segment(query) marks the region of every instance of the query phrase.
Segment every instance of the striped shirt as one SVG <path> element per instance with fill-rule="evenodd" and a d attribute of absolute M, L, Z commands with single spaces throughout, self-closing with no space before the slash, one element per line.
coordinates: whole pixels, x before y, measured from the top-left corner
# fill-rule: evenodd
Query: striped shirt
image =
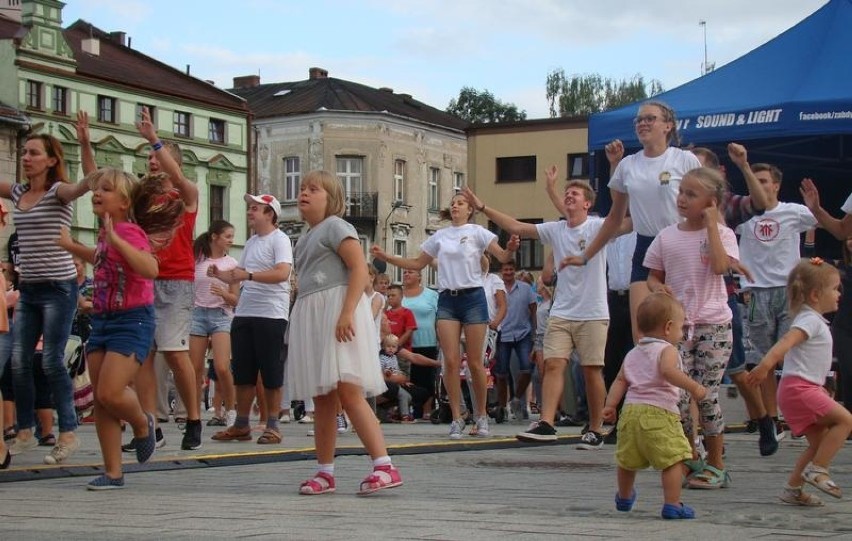
<path fill-rule="evenodd" d="M 11 191 L 11 198 L 14 204 L 14 223 L 18 233 L 20 250 L 19 261 L 20 280 L 26 282 L 34 282 L 56 280 L 67 280 L 76 278 L 76 272 L 71 254 L 58 246 L 54 241 L 60 236 L 60 226 L 71 227 L 73 208 L 72 203 L 63 203 L 56 194 L 61 183 L 56 182 L 32 208 L 24 210 L 19 207 L 20 198 L 31 188 L 28 184 L 13 184 Z"/>

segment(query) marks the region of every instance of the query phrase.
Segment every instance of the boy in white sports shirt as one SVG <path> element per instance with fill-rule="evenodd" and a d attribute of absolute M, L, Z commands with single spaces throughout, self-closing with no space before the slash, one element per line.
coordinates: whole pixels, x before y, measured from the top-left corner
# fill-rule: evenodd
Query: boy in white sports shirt
<path fill-rule="evenodd" d="M 767 200 L 767 205 L 763 215 L 754 217 L 737 228 L 740 235 L 740 260 L 743 266 L 751 270 L 754 281 L 743 280 L 743 286 L 752 292 L 747 321 L 750 339 L 759 356 L 764 356 L 780 337 L 789 330 L 790 320 L 788 316 L 786 287 L 788 275 L 800 260 L 800 242 L 801 234 L 818 226 L 817 220 L 805 205 L 793 203 L 779 202 L 778 197 L 783 173 L 774 165 L 758 163 L 751 166 L 752 171 L 763 187 Z M 765 380 L 761 388 L 764 404 L 768 413 L 776 422 L 776 439 L 784 438 L 784 432 L 777 418 L 778 414 L 776 394 L 777 388 L 776 379 L 771 377 Z"/>
<path fill-rule="evenodd" d="M 585 433 L 578 448 L 592 450 L 603 446 L 602 413 L 606 395 L 603 377 L 604 355 L 609 318 L 607 303 L 606 265 L 604 253 L 599 252 L 582 266 L 559 266 L 556 291 L 544 340 L 544 371 L 540 422 L 515 437 L 523 441 L 551 441 L 556 439 L 556 430 L 552 427 L 564 384 L 563 374 L 573 350 L 578 352 L 584 375 L 589 413 L 589 431 Z M 584 249 L 597 235 L 604 222 L 603 218 L 589 216 L 588 212 L 595 202 L 595 194 L 588 183 L 583 181 L 569 181 L 564 192 L 564 204 L 567 220 L 536 224 L 523 223 L 484 204 L 467 188 L 462 192 L 471 203 L 497 225 L 510 233 L 526 238 L 538 238 L 545 244 L 551 244 L 555 260 L 560 263 L 566 257 L 583 253 Z M 555 181 L 558 169 L 552 165 L 546 172 L 551 182 Z M 633 227 L 631 220 L 624 220 L 621 229 Z"/>

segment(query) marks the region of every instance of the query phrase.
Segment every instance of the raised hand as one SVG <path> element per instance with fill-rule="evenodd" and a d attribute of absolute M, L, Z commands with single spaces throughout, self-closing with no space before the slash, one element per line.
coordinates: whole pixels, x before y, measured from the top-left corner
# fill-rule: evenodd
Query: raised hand
<path fill-rule="evenodd" d="M 464 186 L 461 191 L 461 195 L 465 197 L 469 205 L 478 210 L 484 206 L 483 202 L 482 202 L 468 186 Z"/>
<path fill-rule="evenodd" d="M 742 169 L 748 165 L 748 157 L 746 148 L 741 144 L 731 142 L 727 147 L 729 157 L 733 163 Z"/>
<path fill-rule="evenodd" d="M 611 142 L 605 146 L 605 152 L 607 159 L 611 166 L 617 165 L 620 162 L 624 155 L 624 147 L 622 141 L 618 139 L 616 139 Z"/>
<path fill-rule="evenodd" d="M 88 112 L 81 110 L 77 111 L 75 126 L 78 142 L 82 145 L 90 145 L 91 140 L 90 139 L 89 127 Z"/>
<path fill-rule="evenodd" d="M 374 245 L 370 248 L 370 252 L 373 257 L 382 261 L 387 261 L 387 255 L 382 248 L 377 245 Z"/>
<path fill-rule="evenodd" d="M 150 113 L 147 107 L 143 107 L 140 116 L 141 116 L 140 120 L 136 123 L 136 127 L 139 132 L 148 142 L 152 144 L 156 143 L 158 139 L 155 128 L 151 119 Z"/>
<path fill-rule="evenodd" d="M 817 211 L 820 207 L 820 196 L 817 188 L 813 180 L 809 178 L 804 178 L 800 187 L 800 192 L 803 198 L 805 205 L 813 212 Z"/>

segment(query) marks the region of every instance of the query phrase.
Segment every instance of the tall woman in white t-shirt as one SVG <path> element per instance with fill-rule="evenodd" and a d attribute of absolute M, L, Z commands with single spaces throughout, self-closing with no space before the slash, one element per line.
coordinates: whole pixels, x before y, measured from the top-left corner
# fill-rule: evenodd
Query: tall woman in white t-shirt
<path fill-rule="evenodd" d="M 480 262 L 481 256 L 486 250 L 502 262 L 512 260 L 515 250 L 504 250 L 498 244 L 496 235 L 479 225 L 470 223 L 475 210 L 462 195 L 458 194 L 452 198 L 448 214 L 452 226 L 438 230 L 421 245 L 421 254 L 413 260 L 386 254 L 379 246 L 373 246 L 372 253 L 376 258 L 406 269 L 420 270 L 434 260 L 438 261 L 437 282 L 439 293 L 437 320 L 437 332 L 444 359 L 443 375 L 453 419 L 449 434 L 451 439 L 461 439 L 465 423 L 461 416 L 461 389 L 460 385 L 461 335 L 464 329 L 466 354 L 469 360 L 482 360 L 482 351 L 489 318 Z M 486 375 L 482 362 L 469 362 L 474 383 L 476 427 L 473 434 L 484 437 L 489 435 L 486 407 Z"/>
<path fill-rule="evenodd" d="M 674 111 L 664 103 L 649 100 L 641 105 L 634 120 L 635 131 L 642 146 L 642 151 L 624 158 L 614 170 L 609 185 L 612 202 L 612 207 L 598 235 L 588 246 L 583 255 L 567 258 L 562 264 L 583 265 L 593 257 L 616 235 L 629 207 L 634 229 L 637 233 L 637 241 L 633 259 L 630 290 L 630 304 L 633 329 L 637 329 L 635 320 L 636 308 L 648 294 L 647 281 L 648 271 L 642 264 L 648 248 L 656 235 L 664 228 L 680 221 L 676 202 L 680 183 L 685 173 L 702 165 L 691 152 L 676 148 L 679 142 Z M 623 154 L 623 144 L 617 140 L 606 146 L 607 156 Z"/>
<path fill-rule="evenodd" d="M 196 263 L 195 272 L 195 296 L 190 333 L 189 351 L 200 389 L 204 370 L 204 362 L 209 340 L 211 345 L 217 388 L 225 404 L 225 415 L 221 415 L 221 403 L 214 404 L 215 414 L 208 426 L 230 426 L 236 419 L 234 382 L 230 366 L 231 358 L 230 328 L 239 295 L 240 281 L 229 285 L 217 278 L 207 275 L 207 270 L 212 264 L 222 272 L 237 268 L 238 262 L 227 253 L 234 241 L 234 228 L 228 221 L 214 220 L 206 232 L 198 236 L 193 246 Z"/>

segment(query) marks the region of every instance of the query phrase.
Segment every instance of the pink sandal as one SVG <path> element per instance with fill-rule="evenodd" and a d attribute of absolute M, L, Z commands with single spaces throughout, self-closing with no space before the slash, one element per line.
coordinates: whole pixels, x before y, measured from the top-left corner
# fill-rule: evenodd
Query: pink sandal
<path fill-rule="evenodd" d="M 335 481 L 333 476 L 323 472 L 317 472 L 312 479 L 304 481 L 300 486 L 299 493 L 302 495 L 317 495 L 331 493 L 335 492 Z"/>
<path fill-rule="evenodd" d="M 357 495 L 368 495 L 384 489 L 395 488 L 403 484 L 399 471 L 389 463 L 388 465 L 376 466 L 371 474 L 362 481 Z"/>

